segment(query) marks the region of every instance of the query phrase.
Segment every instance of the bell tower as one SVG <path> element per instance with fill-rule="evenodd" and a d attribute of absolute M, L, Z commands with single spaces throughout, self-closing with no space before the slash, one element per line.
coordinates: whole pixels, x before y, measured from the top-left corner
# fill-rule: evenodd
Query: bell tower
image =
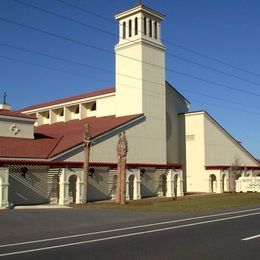
<path fill-rule="evenodd" d="M 119 23 L 119 41 L 115 47 L 116 65 L 116 115 L 121 116 L 137 114 L 143 113 L 146 118 L 145 126 L 142 130 L 145 134 L 145 138 L 149 138 L 153 139 L 155 147 L 160 147 L 161 151 L 161 159 L 158 160 L 163 163 L 166 149 L 166 113 L 165 80 L 165 48 L 161 41 L 161 23 L 165 16 L 160 13 L 149 8 L 139 3 L 138 6 L 120 13 L 114 17 Z M 157 144 L 154 140 L 158 140 Z"/>
<path fill-rule="evenodd" d="M 122 115 L 144 113 L 150 113 L 151 106 L 165 107 L 165 49 L 161 41 L 161 22 L 165 16 L 142 5 L 138 6 L 124 12 L 118 14 L 114 17 L 119 21 L 119 43 L 115 46 L 116 62 L 116 85 L 117 105 L 117 115 Z M 157 111 L 151 111 L 153 113 Z"/>

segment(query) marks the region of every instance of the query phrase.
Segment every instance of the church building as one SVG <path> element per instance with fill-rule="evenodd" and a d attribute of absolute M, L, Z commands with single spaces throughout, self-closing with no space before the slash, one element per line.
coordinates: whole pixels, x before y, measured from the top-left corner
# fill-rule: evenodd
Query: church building
<path fill-rule="evenodd" d="M 141 4 L 114 16 L 119 25 L 119 38 L 115 48 L 115 87 L 110 88 L 30 106 L 18 111 L 12 111 L 9 105 L 4 102 L 0 107 L 0 208 L 16 205 L 48 203 L 64 205 L 83 202 L 83 139 L 85 123 L 90 124 L 92 133 L 87 201 L 116 199 L 117 162 L 116 147 L 119 133 L 125 132 L 129 149 L 127 156 L 126 185 L 126 196 L 128 200 L 159 196 L 175 197 L 190 192 L 215 192 L 220 193 L 230 191 L 235 188 L 239 191 L 260 191 L 260 164 L 254 157 L 205 111 L 189 112 L 189 101 L 165 79 L 165 47 L 161 39 L 161 23 L 166 16 Z"/>

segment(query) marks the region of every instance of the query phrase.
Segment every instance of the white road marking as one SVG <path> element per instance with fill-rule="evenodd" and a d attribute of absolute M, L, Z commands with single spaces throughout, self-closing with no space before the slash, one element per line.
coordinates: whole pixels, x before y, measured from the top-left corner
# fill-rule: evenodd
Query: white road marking
<path fill-rule="evenodd" d="M 260 234 L 253 236 L 241 239 L 241 240 L 246 241 L 258 238 L 260 238 Z"/>
<path fill-rule="evenodd" d="M 0 248 L 7 247 L 22 245 L 39 243 L 51 241 L 61 240 L 80 237 L 87 236 L 102 234 L 116 232 L 134 229 L 136 229 L 155 226 L 164 225 L 174 223 L 189 221 L 201 219 L 206 218 L 216 217 L 228 215 L 236 214 L 260 210 L 260 208 L 256 208 L 252 209 L 236 211 L 207 215 L 202 216 L 183 219 L 174 220 L 162 222 L 153 223 L 149 224 L 139 225 L 121 228 L 107 230 L 92 232 L 66 236 L 49 238 L 37 240 L 27 241 L 15 243 L 6 244 L 0 245 Z"/>
<path fill-rule="evenodd" d="M 150 230 L 132 233 L 125 234 L 121 235 L 113 236 L 102 238 L 94 239 L 90 240 L 71 243 L 64 244 L 60 245 L 45 247 L 26 250 L 12 252 L 0 254 L 0 257 L 5 256 L 16 255 L 28 253 L 33 252 L 42 251 L 54 249 L 67 247 L 85 244 L 94 243 L 92 242 L 97 242 L 122 238 L 141 235 L 145 234 L 154 233 L 165 231 L 182 228 L 200 225 L 217 222 L 227 221 L 228 220 L 242 218 L 256 215 L 260 215 L 260 212 L 257 212 L 248 214 L 229 217 L 212 220 L 205 221 L 194 223 L 187 224 L 176 226 Z"/>
<path fill-rule="evenodd" d="M 209 215 L 205 215 L 203 216 L 190 218 L 173 220 L 142 225 L 126 227 L 122 228 L 111 229 L 99 231 L 80 234 L 67 236 L 57 237 L 28 241 L 25 241 L 16 243 L 0 245 L 0 249 L 2 247 L 7 247 L 23 245 L 33 244 L 45 242 L 52 241 L 67 239 L 80 237 L 87 236 L 103 234 L 108 233 L 117 232 L 127 230 L 142 228 L 156 226 L 169 224 L 174 223 L 182 222 L 200 219 L 207 218 L 217 217 L 229 215 L 242 213 L 260 210 L 260 208 L 256 208 L 254 209 L 250 209 L 235 211 L 228 212 Z"/>

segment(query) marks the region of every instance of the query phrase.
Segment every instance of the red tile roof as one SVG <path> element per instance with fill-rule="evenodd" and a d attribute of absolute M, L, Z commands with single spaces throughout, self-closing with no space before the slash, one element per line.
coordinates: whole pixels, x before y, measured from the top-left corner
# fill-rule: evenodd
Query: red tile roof
<path fill-rule="evenodd" d="M 20 113 L 20 112 L 8 110 L 6 109 L 0 109 L 0 115 L 12 117 L 25 118 L 32 119 L 36 119 L 35 117 Z"/>
<path fill-rule="evenodd" d="M 73 120 L 66 122 L 61 122 L 50 125 L 42 125 L 35 128 L 35 139 L 12 138 L 6 137 L 0 137 L 0 158 L 31 158 L 46 159 L 54 157 L 75 147 L 83 143 L 84 124 L 88 123 L 91 127 L 91 131 L 93 135 L 93 139 L 114 129 L 125 124 L 142 117 L 142 113 L 138 115 L 134 115 L 121 117 L 109 116 L 97 118 L 96 117 L 86 118 L 82 120 Z"/>
<path fill-rule="evenodd" d="M 75 161 L 55 161 L 29 160 L 0 160 L 0 166 L 5 167 L 9 165 L 27 165 L 31 166 L 33 165 L 44 166 L 48 166 L 52 168 L 62 167 L 69 168 L 83 168 L 83 162 Z M 126 166 L 127 168 L 136 169 L 146 168 L 167 169 L 182 169 L 183 165 L 178 163 L 163 164 L 143 163 L 127 163 Z M 90 167 L 108 167 L 116 169 L 117 167 L 117 163 L 97 162 L 90 162 Z"/>
<path fill-rule="evenodd" d="M 68 102 L 71 102 L 77 100 L 103 95 L 113 93 L 115 92 L 115 88 L 109 88 L 105 89 L 99 90 L 93 92 L 89 92 L 87 93 L 74 96 L 66 98 L 59 99 L 52 101 L 39 104 L 26 107 L 21 110 L 20 111 L 20 112 L 33 110 L 36 109 L 51 106 Z"/>

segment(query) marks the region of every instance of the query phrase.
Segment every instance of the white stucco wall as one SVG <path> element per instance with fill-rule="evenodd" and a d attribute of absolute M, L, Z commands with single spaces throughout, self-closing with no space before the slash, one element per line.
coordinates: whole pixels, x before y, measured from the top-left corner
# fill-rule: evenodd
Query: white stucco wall
<path fill-rule="evenodd" d="M 166 81 L 166 121 L 167 127 L 166 125 L 167 139 L 167 163 L 185 163 L 185 126 L 184 121 L 179 115 L 179 113 L 184 113 L 188 112 L 188 108 L 186 103 L 183 97 L 181 97 L 170 85 L 169 87 Z"/>
<path fill-rule="evenodd" d="M 185 114 L 186 138 L 185 136 L 186 144 L 186 171 L 187 191 L 202 191 L 206 189 L 204 182 L 205 178 L 206 178 L 204 169 L 205 163 L 205 149 L 204 126 L 204 115 L 201 113 L 195 114 L 191 114 L 187 113 L 189 114 Z"/>
<path fill-rule="evenodd" d="M 205 134 L 205 165 L 231 165 L 237 163 L 244 166 L 246 165 L 251 166 L 258 166 L 258 164 L 252 156 L 242 147 L 228 134 L 215 122 L 209 117 L 205 114 L 204 118 Z"/>
<path fill-rule="evenodd" d="M 115 95 L 110 95 L 112 96 L 107 96 L 103 98 L 97 99 L 96 104 L 97 109 L 96 111 L 96 115 L 97 117 L 101 117 L 105 116 L 114 115 L 116 110 L 116 99 Z"/>
<path fill-rule="evenodd" d="M 142 25 L 144 16 L 148 17 L 158 22 L 158 28 L 162 18 L 155 14 L 148 12 L 144 14 L 141 9 L 144 9 L 139 6 L 136 10 L 122 13 L 116 16 L 120 23 L 120 34 L 122 38 L 122 22 L 128 23 L 131 18 L 133 22 L 138 16 L 139 29 L 137 35 L 134 34 L 130 37 L 124 40 L 120 38 L 118 43 L 115 47 L 116 61 L 116 116 L 122 116 L 136 114 L 144 114 L 146 118 L 145 122 L 128 131 L 129 142 L 133 144 L 130 146 L 135 148 L 138 155 L 134 156 L 134 154 L 130 156 L 131 160 L 145 161 L 155 159 L 155 162 L 166 163 L 166 108 L 165 85 L 165 50 L 160 40 L 159 33 L 157 39 L 144 34 Z M 155 152 L 155 147 L 160 151 Z M 148 156 L 143 154 L 148 152 Z M 136 150 L 140 149 L 140 153 Z"/>
<path fill-rule="evenodd" d="M 231 166 L 237 163 L 243 166 L 258 166 L 258 164 L 250 154 L 242 147 L 219 125 L 207 114 L 204 112 L 196 112 L 185 114 L 186 136 L 186 164 L 187 186 L 187 191 L 204 192 L 209 192 L 210 188 L 209 177 L 211 174 L 216 176 L 216 192 L 220 192 L 222 185 L 222 176 L 224 173 L 219 170 L 206 170 L 204 166 L 221 166 L 219 165 Z"/>
<path fill-rule="evenodd" d="M 159 137 L 155 138 L 147 129 L 147 122 L 143 121 L 137 125 L 125 130 L 128 143 L 128 149 L 127 162 L 136 163 L 152 163 L 165 164 L 165 145 L 161 146 L 160 144 L 164 141 Z M 95 162 L 100 162 L 113 163 L 117 162 L 117 155 L 116 148 L 118 140 L 118 134 L 125 129 L 120 129 L 119 131 L 115 131 L 112 135 L 107 136 L 99 142 L 94 142 L 91 148 L 90 161 Z M 78 149 L 56 158 L 56 160 L 79 161 L 83 161 L 82 147 L 80 146 Z"/>
<path fill-rule="evenodd" d="M 34 120 L 20 118 L 12 117 L 8 117 L 0 116 L 0 136 L 5 137 L 25 138 L 33 139 L 34 137 Z"/>

